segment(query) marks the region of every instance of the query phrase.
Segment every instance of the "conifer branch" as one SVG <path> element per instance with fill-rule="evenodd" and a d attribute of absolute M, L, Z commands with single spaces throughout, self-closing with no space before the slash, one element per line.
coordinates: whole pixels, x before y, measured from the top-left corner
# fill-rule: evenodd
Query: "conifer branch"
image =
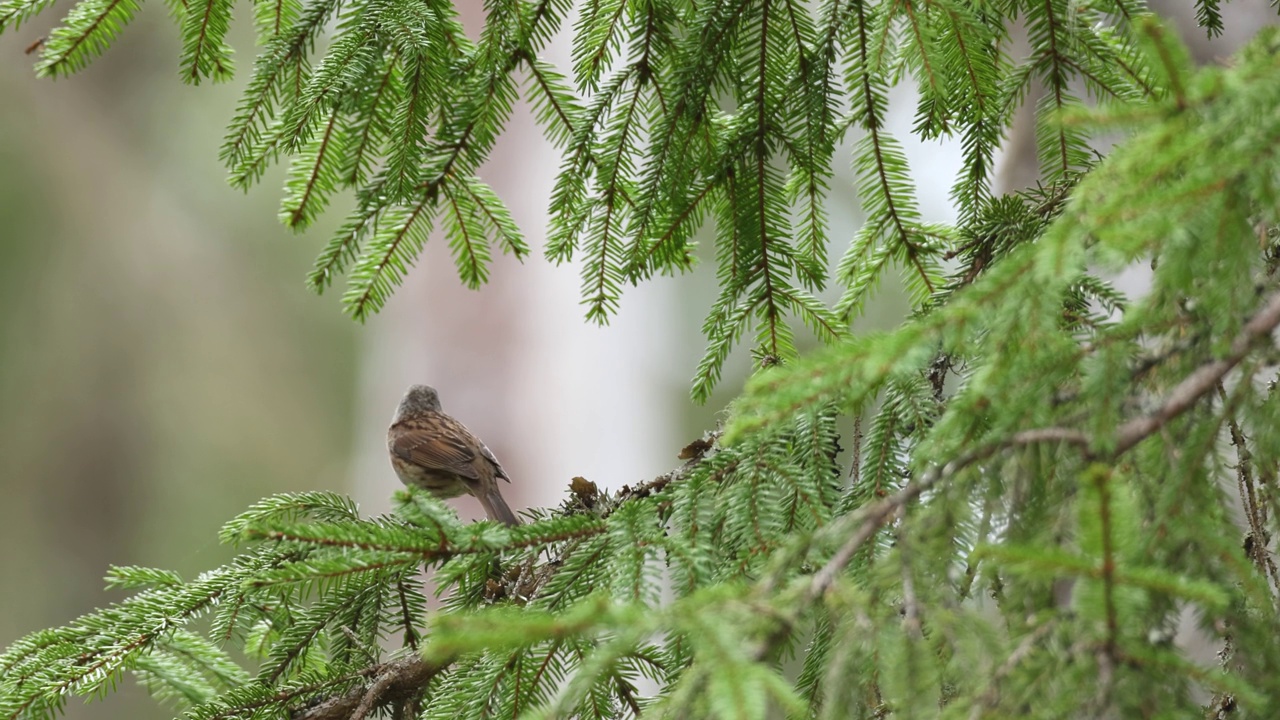
<path fill-rule="evenodd" d="M 387 131 L 386 122 L 381 113 L 384 98 L 390 97 L 394 78 L 397 72 L 400 54 L 397 49 L 386 61 L 386 68 L 380 75 L 376 90 L 369 96 L 365 106 L 366 114 L 357 120 L 358 133 L 355 139 L 350 142 L 349 157 L 345 160 L 343 178 L 345 184 L 353 186 L 363 182 L 371 164 L 375 150 L 375 137 L 384 135 Z"/>
<path fill-rule="evenodd" d="M 1111 488 L 1107 485 L 1110 479 L 1107 472 L 1095 467 L 1092 472 L 1098 495 L 1098 504 L 1099 532 L 1101 543 L 1101 566 L 1099 570 L 1103 586 L 1103 598 L 1105 611 L 1106 633 L 1102 649 L 1103 657 L 1100 661 L 1100 671 L 1109 676 L 1108 669 L 1114 666 L 1118 659 L 1117 655 L 1119 643 L 1119 619 L 1116 606 L 1116 560 L 1114 544 L 1113 514 L 1111 502 Z M 1100 683 L 1100 692 L 1106 692 L 1111 682 L 1105 681 Z"/>
<path fill-rule="evenodd" d="M 278 160 L 289 165 L 280 219 L 297 229 L 312 223 L 339 192 L 354 190 L 356 207 L 321 251 L 307 283 L 318 292 L 346 273 L 345 309 L 362 320 L 385 304 L 440 222 L 463 283 L 487 283 L 493 245 L 522 259 L 530 250 L 507 205 L 477 176 L 522 100 L 562 159 L 550 200 L 549 261 L 583 260 L 581 300 L 601 323 L 616 313 L 623 285 L 690 268 L 704 223 L 713 239 L 716 295 L 700 313 L 707 342 L 692 385 L 695 398 L 710 397 L 732 352 L 747 342 L 762 367 L 731 407 L 728 431 L 690 444 L 675 470 L 609 494 L 576 477 L 564 503 L 515 528 L 462 523 L 447 505 L 418 491 L 398 494 L 393 515 L 365 520 L 348 499 L 324 492 L 269 497 L 223 527 L 220 538 L 241 548 L 233 562 L 189 581 L 157 568 L 113 567 L 107 583 L 137 594 L 65 625 L 21 638 L 0 656 L 0 718 L 47 718 L 74 696 L 104 694 L 126 673 L 192 720 L 256 716 L 303 718 L 628 717 L 844 717 L 1190 715 L 1212 694 L 1211 713 L 1263 714 L 1277 702 L 1275 483 L 1280 463 L 1274 336 L 1280 324 L 1274 159 L 1280 146 L 1280 33 L 1268 29 L 1230 64 L 1198 71 L 1178 37 L 1132 0 L 976 4 L 898 0 L 542 0 L 487 3 L 484 31 L 469 39 L 452 0 L 254 0 L 260 51 L 221 152 L 236 186 L 248 187 Z M 44 46 L 43 73 L 75 71 L 106 48 L 135 13 L 137 0 L 75 0 L 65 25 Z M 182 40 L 181 78 L 190 81 L 230 74 L 229 0 L 168 0 Z M 991 195 L 995 156 L 1034 80 L 1044 80 L 1035 138 L 1047 186 L 1000 198 Z M 963 167 L 951 184 L 957 222 L 925 223 L 902 135 L 958 143 Z M 851 159 L 864 215 L 834 273 L 827 269 L 834 165 Z M 852 334 L 847 324 L 896 269 L 911 298 L 908 319 L 890 331 Z M 1225 642 L 1221 672 L 1164 637 L 1190 607 L 1207 642 Z M 1103 277 L 1137 263 L 1151 265 L 1151 290 L 1131 300 Z M 572 16 L 573 67 L 563 74 L 539 54 Z M 0 32 L 47 8 L 47 0 L 0 0 Z M 1014 14 L 1030 31 L 1031 58 L 1009 58 L 1006 29 Z M 904 83 L 916 85 L 915 127 L 891 129 Z M 827 348 L 802 356 L 791 333 L 802 322 Z M 1221 480 L 1234 472 L 1244 514 L 1239 526 Z M 840 420 L 853 416 L 852 460 L 841 460 Z M 429 571 L 442 600 L 431 609 L 415 578 Z M 1130 129 L 1107 153 L 1093 153 L 1091 139 Z M 1199 8 L 1211 33 L 1224 20 L 1215 0 Z M 1075 583 L 1069 608 L 1050 590 L 1065 578 Z M 830 283 L 841 297 L 833 311 L 817 295 Z M 835 153 L 846 134 L 857 134 L 849 159 Z M 386 637 L 405 645 L 388 657 Z"/>
<path fill-rule="evenodd" d="M 452 658 L 429 661 L 415 655 L 367 668 L 358 674 L 367 681 L 347 691 L 291 713 L 291 720 L 355 720 L 368 716 L 371 712 L 409 701 L 422 691 L 430 680 L 452 664 Z"/>
<path fill-rule="evenodd" d="M 1117 430 L 1114 443 L 1115 454 L 1123 453 L 1187 410 L 1201 398 L 1210 393 L 1225 376 L 1229 372 L 1239 364 L 1262 338 L 1269 336 L 1280 323 L 1280 291 L 1269 297 L 1258 312 L 1242 327 L 1241 331 L 1232 341 L 1229 351 L 1225 357 L 1201 366 L 1171 390 L 1157 409 L 1148 415 L 1128 421 Z"/>
<path fill-rule="evenodd" d="M 1085 433 L 1065 428 L 1044 428 L 1019 432 L 1009 437 L 1006 441 L 989 444 L 930 471 L 884 500 L 843 519 L 840 525 L 853 531 L 833 557 L 813 576 L 807 595 L 810 599 L 818 597 L 828 588 L 860 548 L 903 507 L 940 481 L 972 464 L 986 459 L 1003 448 L 1033 444 L 1062 442 L 1086 447 L 1090 444 Z M 1147 416 L 1129 421 L 1118 429 L 1113 451 L 1117 456 L 1128 450 L 1172 419 L 1188 409 L 1200 398 L 1212 391 L 1218 382 L 1246 356 L 1260 338 L 1270 334 L 1280 323 L 1280 293 L 1274 293 L 1234 340 L 1227 357 L 1201 366 L 1174 388 L 1157 410 Z M 833 527 L 832 534 L 840 532 Z"/>

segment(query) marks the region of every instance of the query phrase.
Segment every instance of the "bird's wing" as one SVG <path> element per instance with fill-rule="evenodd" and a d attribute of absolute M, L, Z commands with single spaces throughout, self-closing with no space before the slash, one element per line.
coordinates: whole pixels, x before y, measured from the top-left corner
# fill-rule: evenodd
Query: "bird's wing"
<path fill-rule="evenodd" d="M 492 452 L 488 447 L 482 444 L 480 449 L 482 456 L 492 464 L 495 469 L 495 476 L 505 480 L 509 483 L 510 479 Z"/>
<path fill-rule="evenodd" d="M 451 434 L 436 434 L 418 430 L 413 430 L 400 434 L 392 444 L 391 449 L 400 458 L 427 469 L 447 471 L 472 480 L 479 480 L 479 474 L 474 465 L 476 455 L 475 451 L 460 439 L 448 436 Z"/>

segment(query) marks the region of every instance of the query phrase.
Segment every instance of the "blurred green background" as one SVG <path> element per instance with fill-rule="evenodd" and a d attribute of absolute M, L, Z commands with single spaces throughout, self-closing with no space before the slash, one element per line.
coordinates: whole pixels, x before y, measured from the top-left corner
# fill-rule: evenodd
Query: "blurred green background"
<path fill-rule="evenodd" d="M 222 132 L 247 71 L 233 85 L 193 88 L 179 84 L 174 67 L 179 49 L 162 4 L 151 4 L 107 56 L 73 79 L 37 80 L 22 49 L 45 32 L 56 12 L 0 39 L 0 408 L 0 647 L 30 631 L 61 623 L 120 596 L 103 592 L 102 576 L 110 563 L 171 567 L 190 577 L 225 560 L 231 552 L 215 542 L 216 527 L 266 493 L 309 488 L 343 488 L 348 470 L 356 329 L 329 301 L 316 300 L 301 280 L 315 253 L 315 243 L 294 238 L 274 220 L 280 171 L 247 198 L 227 185 L 216 155 Z M 168 717 L 126 682 L 123 695 L 87 709 L 71 701 L 72 717 Z M 237 44 L 249 48 L 247 28 L 239 28 Z"/>

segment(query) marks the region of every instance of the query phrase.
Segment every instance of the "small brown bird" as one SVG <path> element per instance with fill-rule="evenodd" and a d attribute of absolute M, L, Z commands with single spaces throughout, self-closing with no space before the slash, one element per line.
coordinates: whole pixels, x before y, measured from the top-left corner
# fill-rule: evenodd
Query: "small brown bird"
<path fill-rule="evenodd" d="M 469 493 L 478 499 L 490 519 L 510 525 L 519 525 L 519 521 L 500 495 L 497 479 L 511 481 L 491 451 L 461 423 L 444 413 L 436 390 L 430 386 L 412 385 L 401 400 L 388 432 L 388 447 L 393 468 L 403 483 L 424 489 L 441 498 L 450 498 Z"/>

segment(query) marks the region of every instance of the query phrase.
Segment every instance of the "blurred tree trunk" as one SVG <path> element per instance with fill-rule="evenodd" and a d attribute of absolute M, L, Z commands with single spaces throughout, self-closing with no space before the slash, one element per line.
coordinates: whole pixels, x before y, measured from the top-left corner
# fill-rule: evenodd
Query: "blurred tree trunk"
<path fill-rule="evenodd" d="M 123 597 L 103 590 L 103 577 L 111 564 L 162 565 L 193 573 L 230 556 L 214 537 L 219 525 L 263 495 L 289 490 L 340 487 L 349 429 L 350 322 L 301 287 L 316 244 L 268 242 L 286 234 L 274 219 L 277 180 L 250 198 L 226 186 L 215 151 L 238 90 L 225 86 L 192 95 L 175 80 L 172 63 L 179 53 L 163 12 L 140 17 L 113 50 L 81 74 L 58 82 L 36 78 L 21 47 L 57 20 L 43 17 L 4 40 L 0 75 L 0 296 L 0 473 L 0 578 L 22 578 L 21 591 L 0 591 L 0 645 Z M 126 692 L 90 709 L 71 702 L 68 717 L 167 717 L 171 715 L 126 682 Z"/>

